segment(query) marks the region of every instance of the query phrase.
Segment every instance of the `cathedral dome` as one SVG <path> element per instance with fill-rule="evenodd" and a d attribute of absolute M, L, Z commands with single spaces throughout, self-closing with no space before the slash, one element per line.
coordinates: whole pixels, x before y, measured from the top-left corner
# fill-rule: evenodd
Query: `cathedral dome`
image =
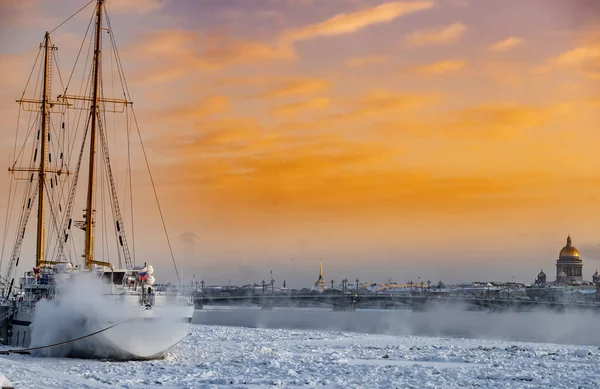
<path fill-rule="evenodd" d="M 538 275 L 538 277 L 545 277 L 546 275 L 543 270 L 543 268 Z"/>
<path fill-rule="evenodd" d="M 567 238 L 567 244 L 561 250 L 559 255 L 559 259 L 580 258 L 580 254 L 578 250 L 573 246 L 572 247 L 572 243 L 570 235 Z"/>

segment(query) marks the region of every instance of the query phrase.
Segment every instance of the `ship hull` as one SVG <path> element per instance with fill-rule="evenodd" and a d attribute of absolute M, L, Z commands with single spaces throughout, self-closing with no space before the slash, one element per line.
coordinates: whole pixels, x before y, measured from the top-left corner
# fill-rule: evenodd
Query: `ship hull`
<path fill-rule="evenodd" d="M 136 296 L 126 296 L 124 306 L 130 305 L 126 311 L 121 310 L 121 315 L 127 311 L 126 317 L 113 317 L 109 319 L 83 312 L 72 317 L 65 326 L 54 325 L 49 333 L 47 322 L 42 329 L 35 326 L 36 318 L 30 313 L 19 312 L 10 321 L 12 328 L 9 344 L 13 347 L 24 348 L 42 347 L 31 351 L 32 355 L 40 357 L 59 357 L 123 361 L 128 360 L 146 360 L 162 358 L 169 350 L 186 336 L 193 314 L 193 306 L 157 306 L 145 311 L 138 305 L 132 304 Z M 86 338 L 86 336 L 109 327 L 111 328 Z M 44 347 L 61 342 L 68 343 L 50 347 Z"/>

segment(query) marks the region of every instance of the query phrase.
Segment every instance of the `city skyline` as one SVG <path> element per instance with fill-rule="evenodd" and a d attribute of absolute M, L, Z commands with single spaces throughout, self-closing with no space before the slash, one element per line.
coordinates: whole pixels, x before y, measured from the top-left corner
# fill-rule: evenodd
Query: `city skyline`
<path fill-rule="evenodd" d="M 600 240 L 596 233 L 600 219 L 597 144 L 600 68 L 600 7 L 595 0 L 470 1 L 466 0 L 374 1 L 271 0 L 267 1 L 106 0 L 148 151 L 173 247 L 185 233 L 184 271 L 223 284 L 265 279 L 271 270 L 292 285 L 313 285 L 316 265 L 323 258 L 325 279 L 340 277 L 406 281 L 420 277 L 451 282 L 528 275 L 520 282 L 531 282 L 542 267 L 549 275 L 569 232 L 583 257 L 583 279 L 589 279 L 600 263 Z M 4 155 L 11 154 L 18 99 L 41 41 L 40 28 L 51 30 L 86 2 L 70 0 L 56 4 L 35 0 L 0 3 L 0 126 L 4 134 L 0 147 Z M 142 180 L 136 182 L 139 257 L 150 263 L 165 280 L 176 280 L 151 197 L 142 195 L 150 186 Z M 52 36 L 67 69 L 91 14 L 84 12 Z M 0 183 L 0 205 L 6 204 L 8 177 Z M 177 265 L 182 254 L 174 249 Z"/>

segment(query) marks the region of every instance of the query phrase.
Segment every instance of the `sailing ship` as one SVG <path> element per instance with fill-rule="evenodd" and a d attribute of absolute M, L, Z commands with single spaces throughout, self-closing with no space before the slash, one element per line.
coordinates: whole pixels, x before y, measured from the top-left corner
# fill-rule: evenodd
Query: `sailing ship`
<path fill-rule="evenodd" d="M 94 3 L 94 10 L 69 79 L 63 78 L 58 67 L 56 49 L 51 40 L 51 32 L 46 32 L 28 82 L 18 103 L 20 107 L 13 163 L 9 170 L 12 174 L 0 267 L 0 341 L 13 347 L 34 349 L 38 355 L 113 359 L 120 360 L 160 358 L 187 334 L 193 311 L 193 304 L 176 305 L 156 288 L 153 267 L 145 263 L 136 265 L 133 213 L 134 206 L 131 173 L 130 133 L 134 122 L 139 135 L 139 129 L 104 0 L 97 0 L 80 9 L 77 13 Z M 114 139 L 126 132 L 127 156 L 124 188 L 129 200 L 131 226 L 128 231 L 109 151 L 109 114 L 119 114 L 126 116 L 121 131 L 115 130 Z M 110 70 L 115 69 L 124 98 L 106 97 L 108 77 L 101 75 L 107 66 L 103 61 L 103 36 L 109 36 Z M 31 213 L 36 207 L 35 262 L 29 264 L 21 258 L 23 246 L 27 246 L 27 228 Z M 12 221 L 16 221 L 12 252 L 5 262 L 4 253 Z M 70 94 L 72 80 L 79 78 L 79 69 L 82 82 L 79 95 Z M 79 66 L 86 41 L 92 62 Z M 84 196 L 77 197 L 80 172 L 87 183 Z M 85 201 L 83 220 L 75 220 L 74 209 Z M 55 99 L 52 95 L 53 84 L 59 84 L 61 92 Z M 18 278 L 19 261 L 27 270 Z M 139 136 L 146 166 L 150 172 L 145 150 Z M 31 82 L 37 67 L 39 75 L 37 82 Z M 22 111 L 30 116 L 27 122 L 21 118 Z M 129 234 L 134 237 L 132 246 L 127 239 Z M 68 170 L 75 158 L 75 169 Z M 78 239 L 83 235 L 83 250 Z M 162 212 L 156 196 L 161 221 Z M 87 178 L 84 172 L 87 155 Z M 56 68 L 59 78 L 52 77 Z M 33 97 L 25 96 L 34 89 Z M 26 122 L 24 132 L 19 126 Z M 166 241 L 171 248 L 165 228 Z M 100 245 L 95 244 L 99 235 Z"/>

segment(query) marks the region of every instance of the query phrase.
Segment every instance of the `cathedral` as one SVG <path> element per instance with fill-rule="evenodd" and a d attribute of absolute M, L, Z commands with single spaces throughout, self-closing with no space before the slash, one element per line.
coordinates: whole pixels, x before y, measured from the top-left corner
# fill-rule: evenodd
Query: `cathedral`
<path fill-rule="evenodd" d="M 559 253 L 559 257 L 556 263 L 556 283 L 561 284 L 576 283 L 580 283 L 583 281 L 582 276 L 582 270 L 583 264 L 578 250 L 572 245 L 572 241 L 570 235 L 567 238 L 566 246 L 563 247 Z"/>
<path fill-rule="evenodd" d="M 578 250 L 572 245 L 572 241 L 570 235 L 567 238 L 566 244 L 560 251 L 558 260 L 556 262 L 556 279 L 554 283 L 558 285 L 583 283 L 582 272 L 583 264 Z M 542 270 L 538 275 L 535 284 L 540 285 L 545 285 L 547 281 L 545 272 Z M 597 271 L 593 278 L 593 283 L 600 283 L 600 275 Z"/>

